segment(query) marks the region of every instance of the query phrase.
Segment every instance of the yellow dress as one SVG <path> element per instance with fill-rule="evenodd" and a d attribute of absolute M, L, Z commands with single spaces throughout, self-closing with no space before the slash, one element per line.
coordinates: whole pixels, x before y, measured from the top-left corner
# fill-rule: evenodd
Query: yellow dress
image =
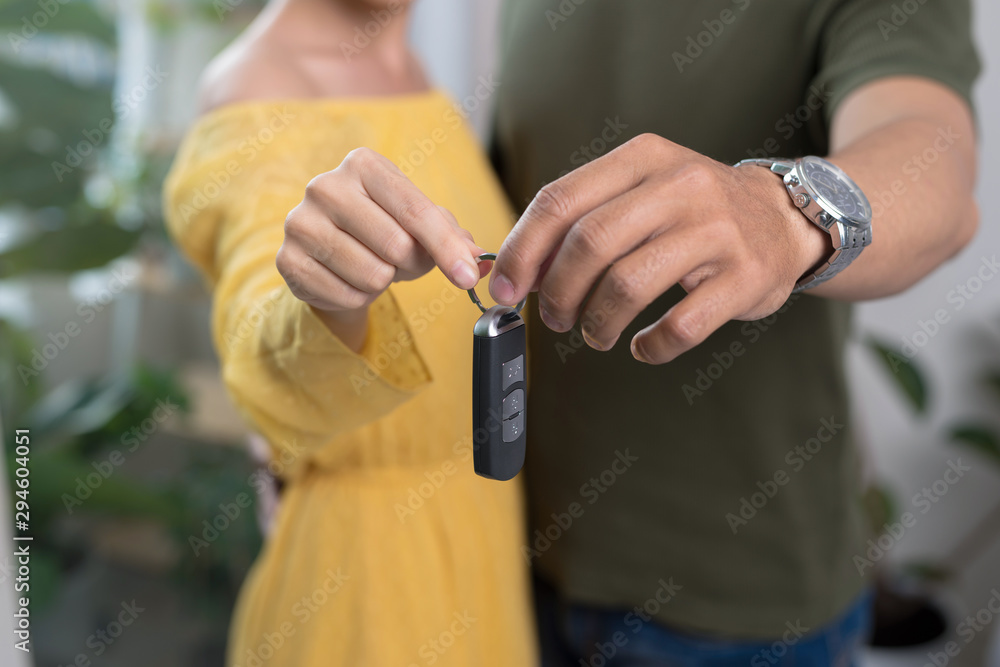
<path fill-rule="evenodd" d="M 227 388 L 250 424 L 270 442 L 273 468 L 286 482 L 276 523 L 243 588 L 234 617 L 227 663 L 230 667 L 391 666 L 520 666 L 536 664 L 527 564 L 520 550 L 525 541 L 520 484 L 481 479 L 473 473 L 471 441 L 471 329 L 480 311 L 436 269 L 413 282 L 396 283 L 371 306 L 367 339 L 357 355 L 322 325 L 310 307 L 291 296 L 274 265 L 287 213 L 300 202 L 309 179 L 338 165 L 350 150 L 365 145 L 393 160 L 432 201 L 449 209 L 484 248 L 496 251 L 512 225 L 511 212 L 474 136 L 447 95 L 433 91 L 396 97 L 247 102 L 219 109 L 202 118 L 186 138 L 166 184 L 165 201 L 169 233 L 214 288 L 213 335 Z"/>

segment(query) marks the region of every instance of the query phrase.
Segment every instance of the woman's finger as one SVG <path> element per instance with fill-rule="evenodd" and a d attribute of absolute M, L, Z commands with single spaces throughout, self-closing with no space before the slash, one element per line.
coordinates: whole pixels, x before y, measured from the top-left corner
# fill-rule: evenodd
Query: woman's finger
<path fill-rule="evenodd" d="M 432 201 L 428 198 L 394 165 L 386 158 L 368 149 L 361 149 L 350 152 L 342 165 L 357 174 L 368 196 L 383 209 L 430 254 L 436 264 L 450 281 L 462 289 L 468 289 L 478 281 L 479 273 L 475 260 L 471 255 L 466 241 Z"/>

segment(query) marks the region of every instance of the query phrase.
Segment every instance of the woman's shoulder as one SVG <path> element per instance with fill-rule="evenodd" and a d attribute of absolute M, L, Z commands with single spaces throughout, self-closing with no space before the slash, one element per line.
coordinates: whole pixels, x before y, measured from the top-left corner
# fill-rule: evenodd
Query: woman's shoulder
<path fill-rule="evenodd" d="M 238 38 L 211 61 L 200 78 L 198 90 L 198 104 L 201 115 L 223 107 L 246 102 L 309 98 L 313 93 L 311 82 L 285 50 L 266 37 Z"/>

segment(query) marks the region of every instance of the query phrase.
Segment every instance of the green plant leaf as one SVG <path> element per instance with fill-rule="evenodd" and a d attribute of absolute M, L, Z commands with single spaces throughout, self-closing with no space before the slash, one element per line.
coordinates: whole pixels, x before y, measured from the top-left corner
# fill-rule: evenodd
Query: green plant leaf
<path fill-rule="evenodd" d="M 873 534 L 880 534 L 885 530 L 885 525 L 891 522 L 893 518 L 898 516 L 896 504 L 892 492 L 886 485 L 876 482 L 867 487 L 861 497 L 861 501 L 864 512 L 868 519 Z"/>
<path fill-rule="evenodd" d="M 113 224 L 96 223 L 85 225 L 74 226 L 43 232 L 0 254 L 0 279 L 30 273 L 43 273 L 47 272 L 66 273 L 102 267 L 131 250 L 141 235 L 141 231 L 124 229 Z"/>
<path fill-rule="evenodd" d="M 35 407 L 29 416 L 29 422 L 36 437 L 43 440 L 57 434 L 63 437 L 74 436 L 95 431 L 112 419 L 126 407 L 135 393 L 129 382 L 107 382 L 102 380 L 77 378 L 65 382 L 45 396 Z"/>
<path fill-rule="evenodd" d="M 65 579 L 65 574 L 59 561 L 58 554 L 51 549 L 38 545 L 38 547 L 32 547 L 31 565 L 32 583 L 38 585 L 32 585 L 31 589 L 32 595 L 30 602 L 32 613 L 40 613 L 49 608 L 58 598 L 58 594 Z"/>
<path fill-rule="evenodd" d="M 31 368 L 31 360 L 36 341 L 31 332 L 11 322 L 0 319 L 0 412 L 9 423 L 28 423 L 21 418 L 41 396 L 43 389 L 42 383 L 24 382 L 20 374 L 23 368 Z"/>
<path fill-rule="evenodd" d="M 870 336 L 866 342 L 867 346 L 882 360 L 883 364 L 916 413 L 922 415 L 926 414 L 928 399 L 927 385 L 922 372 L 914 362 L 908 359 L 899 351 L 889 345 Z"/>
<path fill-rule="evenodd" d="M 953 427 L 950 432 L 951 439 L 964 446 L 969 447 L 990 458 L 1000 466 L 1000 435 L 994 429 L 987 425 L 971 423 Z"/>
<path fill-rule="evenodd" d="M 114 121 L 110 81 L 86 86 L 68 80 L 46 69 L 27 67 L 16 63 L 0 60 L 0 87 L 14 108 L 16 124 L 0 133 L 0 172 L 5 176 L 0 182 L 0 202 L 17 201 L 30 208 L 67 205 L 76 200 L 85 177 L 93 165 L 97 154 L 108 145 Z"/>
<path fill-rule="evenodd" d="M 59 2 L 52 7 L 56 10 L 51 17 L 42 10 L 37 0 L 7 0 L 0 3 L 0 32 L 10 41 L 10 33 L 18 37 L 30 40 L 36 34 L 32 29 L 48 34 L 83 35 L 97 40 L 109 46 L 114 45 L 116 39 L 115 28 L 111 21 L 91 2 Z M 36 17 L 39 13 L 46 18 Z"/>
<path fill-rule="evenodd" d="M 921 561 L 904 562 L 900 567 L 903 574 L 916 580 L 926 582 L 943 583 L 949 581 L 953 578 L 954 573 L 946 568 L 933 562 Z"/>

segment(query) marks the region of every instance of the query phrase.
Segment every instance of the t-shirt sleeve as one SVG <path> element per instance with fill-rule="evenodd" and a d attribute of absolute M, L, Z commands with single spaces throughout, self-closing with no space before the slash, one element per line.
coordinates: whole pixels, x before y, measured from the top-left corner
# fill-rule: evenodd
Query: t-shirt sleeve
<path fill-rule="evenodd" d="M 855 89 L 877 79 L 893 76 L 918 76 L 932 79 L 952 89 L 972 106 L 972 89 L 981 67 L 972 35 L 972 10 L 969 0 L 843 0 L 825 17 L 818 53 L 818 71 L 813 84 L 826 91 L 825 120 L 828 126 L 840 103 Z"/>

